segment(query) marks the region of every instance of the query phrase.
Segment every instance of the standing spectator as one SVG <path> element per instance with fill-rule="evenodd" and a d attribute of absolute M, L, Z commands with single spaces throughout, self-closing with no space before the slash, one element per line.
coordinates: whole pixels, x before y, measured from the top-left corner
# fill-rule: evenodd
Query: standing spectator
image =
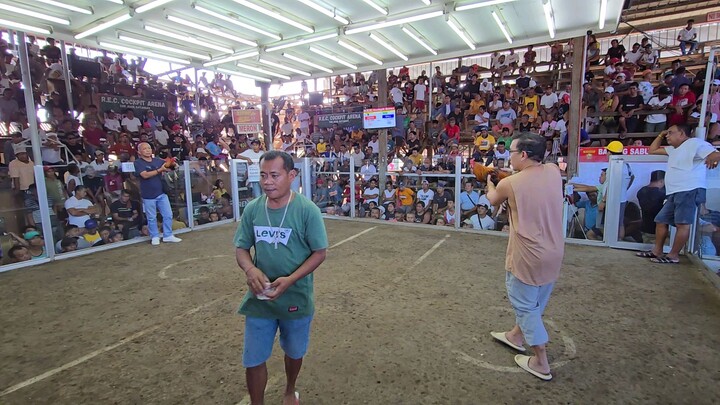
<path fill-rule="evenodd" d="M 696 221 L 696 210 L 706 202 L 707 174 L 706 169 L 716 169 L 720 160 L 720 152 L 707 142 L 698 138 L 692 138 L 689 126 L 681 124 L 671 126 L 668 130 L 661 132 L 655 139 L 650 147 L 650 154 L 668 155 L 668 166 L 665 177 L 666 199 L 662 208 L 655 218 L 656 226 L 655 233 L 656 237 L 655 244 L 652 250 L 638 253 L 639 257 L 651 258 L 651 262 L 669 264 L 679 263 L 679 253 L 688 241 L 691 225 Z M 669 234 L 669 225 L 674 225 L 677 231 L 668 255 L 663 255 L 663 247 Z M 661 146 L 664 137 L 670 146 L 662 148 Z"/>
<path fill-rule="evenodd" d="M 136 176 L 140 178 L 140 188 L 144 211 L 147 218 L 147 223 L 151 238 L 151 245 L 160 245 L 160 238 L 157 225 L 157 210 L 159 209 L 162 216 L 163 232 L 163 242 L 167 242 L 174 243 L 181 242 L 181 239 L 173 235 L 172 230 L 172 211 L 169 199 L 163 190 L 162 179 L 162 174 L 174 169 L 167 166 L 163 160 L 153 156 L 153 152 L 151 147 L 148 143 L 144 142 L 138 145 L 138 153 L 139 157 L 134 163 Z"/>
<path fill-rule="evenodd" d="M 611 46 L 608 50 L 604 62 L 607 66 L 611 60 L 615 59 L 618 61 L 622 61 L 625 55 L 626 51 L 624 45 L 620 44 L 616 38 L 611 41 Z"/>
<path fill-rule="evenodd" d="M 562 177 L 557 165 L 541 163 L 544 155 L 545 141 L 542 137 L 532 134 L 523 134 L 512 142 L 510 149 L 512 166 L 518 173 L 503 179 L 495 186 L 490 175 L 487 179 L 488 198 L 495 207 L 507 200 L 509 211 L 509 225 L 510 237 L 507 250 L 506 271 L 507 295 L 516 314 L 516 325 L 508 332 L 491 332 L 492 337 L 520 352 L 525 352 L 524 341 L 531 346 L 535 356 L 515 355 L 515 361 L 522 369 L 543 380 L 552 380 L 546 349 L 549 338 L 542 321 L 542 316 L 555 283 L 558 279 L 564 254 L 564 228 L 554 225 L 562 222 L 563 208 L 557 203 L 562 200 Z"/>
<path fill-rule="evenodd" d="M 689 53 L 693 53 L 698 44 L 697 39 L 697 30 L 693 27 L 694 19 L 689 19 L 687 22 L 687 26 L 682 29 L 677 37 L 682 55 L 685 55 Z M 690 49 L 688 51 L 687 47 L 688 43 L 690 45 Z"/>
<path fill-rule="evenodd" d="M 2 98 L 0 98 L 0 121 L 8 124 L 15 119 L 15 115 L 19 112 L 19 106 L 17 102 L 13 97 L 13 90 L 10 88 L 4 88 Z"/>
<path fill-rule="evenodd" d="M 536 61 L 537 53 L 533 50 L 533 46 L 529 45 L 526 51 L 523 56 L 524 62 L 522 66 L 524 68 L 529 72 L 535 70 L 536 66 Z"/>
<path fill-rule="evenodd" d="M 415 103 L 415 107 L 416 111 L 421 112 L 425 112 L 426 96 L 427 98 L 428 89 L 425 83 L 425 80 L 418 80 L 417 84 L 415 84 L 414 88 L 415 98 L 414 96 Z"/>
<path fill-rule="evenodd" d="M 27 149 L 24 144 L 17 144 L 13 145 L 15 155 L 15 159 L 8 164 L 8 173 L 12 181 L 12 187 L 18 195 L 23 195 L 28 189 L 31 184 L 35 183 L 34 174 L 34 165 L 33 161 L 29 159 Z"/>
<path fill-rule="evenodd" d="M 642 215 L 642 231 L 644 234 L 655 235 L 656 229 L 655 218 L 662 208 L 666 199 L 665 178 L 665 171 L 661 170 L 656 170 L 651 172 L 649 184 L 640 188 L 637 193 L 637 197 Z"/>
<path fill-rule="evenodd" d="M 295 385 L 307 348 L 314 309 L 312 272 L 324 261 L 328 244 L 325 227 L 319 209 L 302 195 L 292 192 L 290 188 L 296 174 L 291 156 L 283 152 L 273 151 L 264 155 L 261 161 L 262 184 L 266 197 L 253 200 L 246 206 L 235 236 L 236 256 L 239 267 L 245 272 L 249 289 L 243 300 L 239 312 L 246 317 L 245 339 L 243 353 L 243 365 L 246 369 L 246 378 L 252 404 L 263 403 L 267 379 L 266 361 L 270 356 L 278 327 L 281 331 L 281 345 L 285 353 L 285 365 L 287 380 L 284 396 L 284 403 L 298 400 Z M 254 258 L 249 252 L 254 246 Z"/>
<path fill-rule="evenodd" d="M 391 90 L 390 91 L 390 95 L 396 108 L 399 108 L 403 106 L 403 94 L 399 87 L 399 83 L 395 82 L 392 86 Z"/>

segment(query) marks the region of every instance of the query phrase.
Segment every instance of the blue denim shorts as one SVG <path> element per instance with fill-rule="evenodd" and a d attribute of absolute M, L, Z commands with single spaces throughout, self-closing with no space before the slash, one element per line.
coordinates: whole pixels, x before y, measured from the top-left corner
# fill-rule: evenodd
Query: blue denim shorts
<path fill-rule="evenodd" d="M 280 329 L 280 345 L 287 356 L 293 359 L 299 359 L 305 356 L 309 344 L 310 328 L 313 315 L 297 319 L 285 320 L 253 317 L 246 317 L 243 353 L 243 367 L 249 368 L 258 366 L 266 362 L 271 355 L 277 330 Z"/>
<path fill-rule="evenodd" d="M 706 189 L 702 188 L 698 188 L 693 190 L 674 193 L 667 196 L 665 203 L 655 218 L 655 222 L 658 223 L 673 225 L 682 224 L 690 224 L 695 223 L 696 211 L 699 206 L 706 201 Z"/>

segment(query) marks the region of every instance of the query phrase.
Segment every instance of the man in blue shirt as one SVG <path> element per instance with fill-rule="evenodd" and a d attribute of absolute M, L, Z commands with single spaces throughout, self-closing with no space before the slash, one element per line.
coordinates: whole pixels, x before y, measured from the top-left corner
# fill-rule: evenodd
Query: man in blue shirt
<path fill-rule="evenodd" d="M 182 240 L 176 237 L 172 234 L 172 221 L 173 217 L 170 202 L 168 196 L 163 192 L 162 179 L 162 173 L 173 170 L 174 169 L 168 167 L 165 161 L 153 156 L 152 148 L 148 143 L 144 142 L 138 145 L 138 154 L 139 158 L 134 162 L 135 170 L 135 175 L 140 179 L 140 188 L 144 211 L 147 217 L 148 227 L 152 241 L 152 245 L 160 245 L 160 239 L 157 224 L 157 212 L 158 207 L 163 220 L 163 242 L 176 243 Z"/>
<path fill-rule="evenodd" d="M 465 183 L 464 190 L 460 195 L 460 207 L 462 215 L 463 220 L 468 218 L 476 213 L 476 206 L 479 202 L 480 196 L 478 192 L 473 190 L 474 186 L 472 180 L 469 180 Z"/>
<path fill-rule="evenodd" d="M 598 195 L 597 191 L 590 191 L 586 193 L 588 200 L 582 200 L 575 203 L 576 208 L 585 208 L 584 223 L 583 227 L 587 237 L 587 239 L 598 240 L 602 240 L 602 232 L 597 227 L 598 207 L 598 203 L 597 201 Z"/>

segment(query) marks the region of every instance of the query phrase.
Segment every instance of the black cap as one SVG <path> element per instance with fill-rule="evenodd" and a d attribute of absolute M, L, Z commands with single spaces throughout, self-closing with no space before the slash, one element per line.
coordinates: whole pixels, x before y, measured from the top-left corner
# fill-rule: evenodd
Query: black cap
<path fill-rule="evenodd" d="M 658 93 L 664 95 L 669 95 L 673 93 L 671 89 L 667 86 L 663 86 L 659 88 Z"/>

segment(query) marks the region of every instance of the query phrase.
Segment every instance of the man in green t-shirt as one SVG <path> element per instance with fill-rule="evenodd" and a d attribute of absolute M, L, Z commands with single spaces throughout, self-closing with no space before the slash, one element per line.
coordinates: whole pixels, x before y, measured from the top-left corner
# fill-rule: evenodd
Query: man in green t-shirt
<path fill-rule="evenodd" d="M 237 262 L 246 275 L 249 289 L 238 312 L 246 316 L 243 357 L 243 364 L 246 369 L 246 380 L 252 404 L 263 404 L 267 378 L 266 360 L 270 357 L 276 333 L 280 329 L 280 344 L 285 354 L 285 367 L 287 382 L 283 404 L 296 404 L 295 384 L 309 343 L 310 326 L 314 311 L 313 286 L 313 271 L 325 260 L 328 241 L 320 211 L 314 203 L 303 196 L 291 191 L 291 185 L 296 176 L 293 159 L 288 153 L 277 151 L 264 153 L 260 160 L 260 184 L 265 194 L 253 200 L 246 206 L 234 239 Z M 249 253 L 254 246 L 254 257 Z"/>

